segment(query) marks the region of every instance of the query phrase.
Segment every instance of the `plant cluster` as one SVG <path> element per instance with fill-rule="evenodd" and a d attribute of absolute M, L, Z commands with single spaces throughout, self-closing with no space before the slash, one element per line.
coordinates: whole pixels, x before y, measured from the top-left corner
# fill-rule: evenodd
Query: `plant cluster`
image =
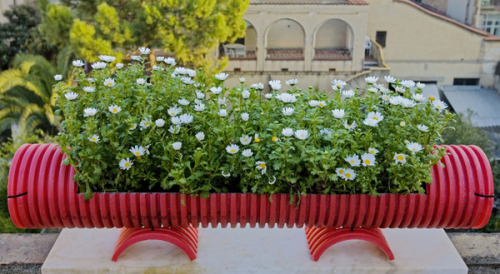
<path fill-rule="evenodd" d="M 223 86 L 228 74 L 207 75 L 203 72 L 176 66 L 173 58 L 157 57 L 157 64 L 151 67 L 146 56 L 150 53 L 148 48 L 140 48 L 141 56 L 132 56 L 133 63 L 111 65 L 115 58 L 111 56 L 100 56 L 102 62 L 92 63 L 93 71 L 87 75 L 83 69 L 77 69 L 74 86 L 66 87 L 61 83 L 56 85 L 60 110 L 63 116 L 62 131 L 57 140 L 67 156 L 65 161 L 76 168 L 74 179 L 89 199 L 95 191 L 177 191 L 182 193 L 207 195 L 211 192 L 248 192 L 265 194 L 282 193 L 300 194 L 305 193 L 339 194 L 344 193 L 424 193 L 424 184 L 431 182 L 430 168 L 444 156 L 445 149 L 434 147 L 452 114 L 445 110 L 447 104 L 434 98 L 427 98 L 421 94 L 424 85 L 407 80 L 401 81 L 389 76 L 385 77 L 386 84 L 380 84 L 377 77 L 368 77 L 366 90 L 346 90 L 344 81 L 332 80 L 332 92 L 321 92 L 311 88 L 304 90 L 297 88 L 297 79 L 286 80 L 286 87 L 278 80 L 269 81 L 271 92 L 265 92 L 263 83 L 247 85 L 244 78 L 240 79 L 240 84 L 230 89 Z M 76 59 L 74 66 L 81 67 L 84 63 Z"/>

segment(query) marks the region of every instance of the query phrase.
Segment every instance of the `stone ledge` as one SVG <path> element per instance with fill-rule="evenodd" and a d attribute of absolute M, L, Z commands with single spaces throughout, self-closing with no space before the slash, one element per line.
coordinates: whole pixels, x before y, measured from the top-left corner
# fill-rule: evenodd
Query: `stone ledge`
<path fill-rule="evenodd" d="M 50 234 L 0 234 L 0 267 L 3 268 L 8 265 L 12 266 L 15 265 L 42 265 L 59 234 L 52 233 Z"/>
<path fill-rule="evenodd" d="M 474 268 L 485 269 L 483 268 L 500 270 L 500 233 L 493 233 L 489 234 L 483 233 L 457 233 L 449 232 L 448 236 L 456 248 L 466 264 L 472 269 Z"/>

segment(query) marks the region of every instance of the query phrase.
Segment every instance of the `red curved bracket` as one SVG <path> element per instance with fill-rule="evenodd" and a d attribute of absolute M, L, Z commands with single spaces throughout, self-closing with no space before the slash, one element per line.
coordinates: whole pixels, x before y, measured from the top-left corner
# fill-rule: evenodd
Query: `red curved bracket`
<path fill-rule="evenodd" d="M 171 243 L 182 249 L 188 256 L 192 260 L 196 259 L 198 238 L 198 229 L 190 225 L 188 228 L 157 228 L 153 230 L 149 228 L 123 228 L 120 233 L 113 255 L 112 260 L 116 262 L 121 253 L 130 246 L 136 243 L 148 240 L 160 240 Z"/>
<path fill-rule="evenodd" d="M 394 260 L 394 256 L 380 228 L 369 229 L 361 228 L 353 229 L 341 228 L 343 229 L 329 228 L 318 228 L 314 227 L 312 228 L 306 228 L 306 235 L 311 255 L 312 261 L 317 261 L 326 250 L 333 245 L 340 242 L 350 240 L 362 240 L 370 242 L 379 247 L 387 256 L 389 260 Z"/>

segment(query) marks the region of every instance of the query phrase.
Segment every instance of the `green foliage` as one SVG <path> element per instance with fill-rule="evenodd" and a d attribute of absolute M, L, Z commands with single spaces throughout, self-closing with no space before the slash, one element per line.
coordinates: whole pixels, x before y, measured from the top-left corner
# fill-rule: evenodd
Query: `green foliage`
<path fill-rule="evenodd" d="M 37 135 L 31 135 L 24 138 L 6 141 L 1 144 L 0 149 L 0 233 L 36 233 L 40 230 L 26 229 L 20 229 L 15 227 L 12 222 L 8 211 L 7 198 L 7 187 L 10 164 L 16 150 L 24 143 L 43 143 L 50 142 L 50 138 L 39 132 Z"/>
<path fill-rule="evenodd" d="M 34 41 L 38 35 L 36 27 L 41 21 L 40 15 L 35 8 L 25 5 L 19 5 L 17 6 L 12 6 L 11 9 L 4 12 L 4 16 L 7 18 L 8 22 L 0 24 L 0 70 L 4 70 L 8 68 L 9 64 L 17 53 L 25 53 L 32 52 L 30 46 Z"/>
<path fill-rule="evenodd" d="M 352 193 L 403 193 L 424 192 L 423 182 L 430 182 L 430 167 L 444 155 L 444 149 L 437 150 L 433 148 L 451 114 L 438 108 L 440 102 L 426 102 L 419 87 L 415 95 L 398 81 L 394 85 L 402 90 L 401 96 L 384 87 L 369 85 L 369 92 L 363 97 L 338 91 L 331 96 L 313 89 L 299 90 L 291 83 L 286 93 L 273 92 L 265 95 L 259 85 L 246 86 L 241 84 L 231 90 L 223 87 L 223 74 L 212 76 L 181 67 L 173 68 L 162 63 L 155 66 L 149 75 L 145 74 L 146 61 L 145 57 L 133 57 L 138 60 L 123 69 L 116 69 L 109 65 L 101 69 L 96 68 L 87 76 L 80 68 L 75 79 L 77 85 L 71 87 L 57 86 L 58 102 L 63 115 L 62 132 L 56 139 L 77 171 L 74 179 L 88 198 L 93 191 L 179 191 L 183 193 L 234 192 L 272 193 L 323 193 L 327 194 Z M 363 163 L 350 163 L 346 159 L 352 155 Z M 345 83 L 339 82 L 333 88 L 339 91 Z"/>
<path fill-rule="evenodd" d="M 174 55 L 180 64 L 195 67 L 199 67 L 212 71 L 221 70 L 227 63 L 227 59 L 223 58 L 218 60 L 212 54 L 220 43 L 231 42 L 245 35 L 246 24 L 243 19 L 243 15 L 249 4 L 249 0 L 217 0 L 203 1 L 199 0 L 127 1 L 120 0 L 102 1 L 81 1 L 63 0 L 61 5 L 51 4 L 41 5 L 46 10 L 41 27 L 42 32 L 47 40 L 61 48 L 70 45 L 77 58 L 96 62 L 98 54 L 111 54 L 111 49 L 124 52 L 138 46 L 146 46 L 163 49 L 170 55 Z M 117 55 L 117 61 L 122 60 L 121 56 Z"/>
<path fill-rule="evenodd" d="M 58 124 L 58 120 L 54 113 L 55 99 L 55 95 L 52 91 L 52 87 L 55 82 L 53 77 L 55 70 L 51 64 L 41 56 L 25 55 L 17 55 L 13 62 L 13 68 L 0 73 L 0 133 L 10 128 L 14 125 L 20 125 L 20 134 L 26 136 L 32 134 L 37 129 L 41 129 L 48 133 L 55 133 Z"/>

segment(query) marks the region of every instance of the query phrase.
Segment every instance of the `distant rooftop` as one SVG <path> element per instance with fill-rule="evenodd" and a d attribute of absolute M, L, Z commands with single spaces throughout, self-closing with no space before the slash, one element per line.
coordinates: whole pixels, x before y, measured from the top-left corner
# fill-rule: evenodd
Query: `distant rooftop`
<path fill-rule="evenodd" d="M 451 106 L 456 113 L 462 113 L 467 116 L 469 108 L 474 113 L 470 119 L 472 124 L 477 127 L 496 127 L 500 126 L 500 95 L 495 89 L 486 89 L 479 86 L 442 86 L 441 89 L 445 100 L 448 101 Z"/>
<path fill-rule="evenodd" d="M 250 5 L 367 5 L 367 3 L 363 0 L 250 0 Z"/>

